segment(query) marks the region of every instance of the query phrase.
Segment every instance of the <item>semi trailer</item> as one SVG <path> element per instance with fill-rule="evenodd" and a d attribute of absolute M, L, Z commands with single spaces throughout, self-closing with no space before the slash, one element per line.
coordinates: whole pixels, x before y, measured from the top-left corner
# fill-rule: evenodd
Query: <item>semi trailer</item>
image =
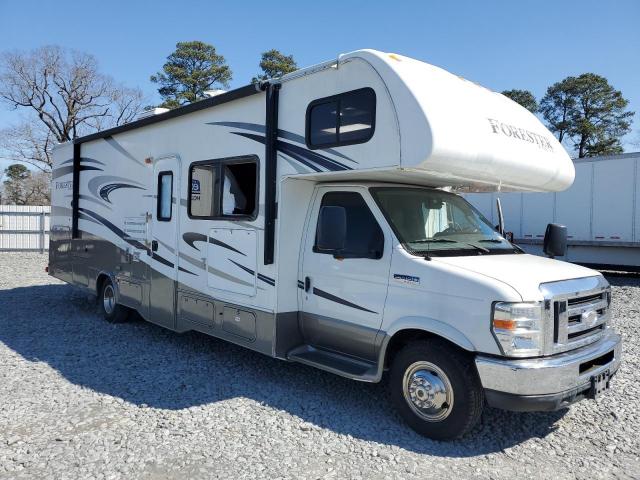
<path fill-rule="evenodd" d="M 549 221 L 565 225 L 568 230 L 568 249 L 562 260 L 604 270 L 640 271 L 640 191 L 636 188 L 640 181 L 640 152 L 575 159 L 575 181 L 566 191 L 541 193 L 505 192 L 473 193 L 464 196 L 490 220 L 497 224 L 497 215 L 494 207 L 496 199 L 500 197 L 504 215 L 506 228 L 513 234 L 514 241 L 528 253 L 543 255 L 543 243 L 546 226 Z"/>
<path fill-rule="evenodd" d="M 407 57 L 362 49 L 279 78 L 240 88 L 57 146 L 54 153 L 49 274 L 97 294 L 106 321 L 123 322 L 133 310 L 149 321 L 177 332 L 199 331 L 285 361 L 298 362 L 366 383 L 388 379 L 393 403 L 409 426 L 430 438 L 447 439 L 462 436 L 476 424 L 485 404 L 517 411 L 554 410 L 604 391 L 621 363 L 621 342 L 612 327 L 610 286 L 600 273 L 581 266 L 526 254 L 506 239 L 476 208 L 450 190 L 458 188 L 555 192 L 571 186 L 575 169 L 566 152 L 534 115 L 503 96 L 436 67 Z"/>

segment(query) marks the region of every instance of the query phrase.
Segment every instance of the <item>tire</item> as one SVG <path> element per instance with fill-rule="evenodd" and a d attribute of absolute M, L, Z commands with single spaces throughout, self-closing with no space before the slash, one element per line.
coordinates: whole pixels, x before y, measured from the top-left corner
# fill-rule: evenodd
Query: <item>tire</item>
<path fill-rule="evenodd" d="M 410 427 L 420 434 L 435 440 L 449 440 L 462 437 L 472 429 L 480 419 L 484 403 L 483 390 L 472 360 L 453 347 L 440 340 L 413 341 L 397 353 L 390 368 L 389 384 L 392 400 L 399 414 Z"/>
<path fill-rule="evenodd" d="M 107 279 L 102 283 L 98 301 L 104 317 L 107 322 L 116 324 L 126 322 L 130 314 L 130 310 L 124 306 L 116 303 L 115 288 L 111 280 Z"/>

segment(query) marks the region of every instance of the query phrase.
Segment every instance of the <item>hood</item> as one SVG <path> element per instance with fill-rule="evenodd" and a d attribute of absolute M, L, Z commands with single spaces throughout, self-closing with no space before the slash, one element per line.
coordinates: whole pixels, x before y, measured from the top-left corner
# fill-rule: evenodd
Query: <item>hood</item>
<path fill-rule="evenodd" d="M 522 297 L 523 301 L 531 301 L 543 299 L 539 287 L 540 283 L 545 283 L 577 278 L 598 276 L 601 274 L 588 268 L 562 261 L 526 254 L 508 254 L 506 255 L 486 255 L 455 257 L 433 257 L 432 261 L 456 267 L 492 278 L 507 284 L 514 288 Z"/>

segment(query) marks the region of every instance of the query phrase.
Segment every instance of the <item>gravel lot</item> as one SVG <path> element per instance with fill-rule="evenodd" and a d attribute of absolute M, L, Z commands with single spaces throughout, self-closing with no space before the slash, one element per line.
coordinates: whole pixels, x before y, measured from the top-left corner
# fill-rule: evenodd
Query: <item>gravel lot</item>
<path fill-rule="evenodd" d="M 597 401 L 583 401 L 564 412 L 516 414 L 486 408 L 481 424 L 469 436 L 457 442 L 443 443 L 426 440 L 405 427 L 390 407 L 384 387 L 353 382 L 307 367 L 278 361 L 200 334 L 176 334 L 141 321 L 115 326 L 102 321 L 92 298 L 44 274 L 46 255 L 0 253 L 0 478 L 364 478 L 493 478 L 538 477 L 547 478 L 640 478 L 640 389 L 638 385 L 640 354 L 640 278 L 612 277 L 617 327 L 624 337 L 624 362 L 611 391 Z"/>

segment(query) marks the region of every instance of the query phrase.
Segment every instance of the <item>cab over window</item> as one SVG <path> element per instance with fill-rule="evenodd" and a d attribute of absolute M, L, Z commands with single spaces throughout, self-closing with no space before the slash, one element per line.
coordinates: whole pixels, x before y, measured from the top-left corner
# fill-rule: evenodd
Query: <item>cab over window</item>
<path fill-rule="evenodd" d="M 308 147 L 312 149 L 341 146 L 367 142 L 373 136 L 375 125 L 376 95 L 372 88 L 364 88 L 312 101 L 307 110 L 306 127 L 306 142 Z"/>
<path fill-rule="evenodd" d="M 344 258 L 360 258 L 381 259 L 384 249 L 384 235 L 372 212 L 360 194 L 353 192 L 329 192 L 324 195 L 321 202 L 321 208 L 327 206 L 336 206 L 345 208 L 346 218 L 346 236 L 343 249 L 339 251 L 329 251 L 317 249 L 317 235 L 313 251 L 317 253 L 329 254 Z"/>

